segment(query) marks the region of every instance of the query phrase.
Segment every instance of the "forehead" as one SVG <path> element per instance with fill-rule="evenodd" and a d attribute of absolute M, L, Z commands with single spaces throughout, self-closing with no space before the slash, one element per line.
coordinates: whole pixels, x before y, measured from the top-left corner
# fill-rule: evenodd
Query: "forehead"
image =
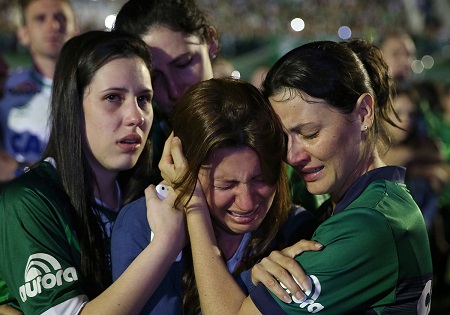
<path fill-rule="evenodd" d="M 322 99 L 312 97 L 304 93 L 299 93 L 287 97 L 285 93 L 279 93 L 269 98 L 270 103 L 279 117 L 285 130 L 289 132 L 301 133 L 303 131 L 310 131 L 327 126 L 340 125 L 348 116 L 342 113 Z"/>
<path fill-rule="evenodd" d="M 248 168 L 248 165 L 243 165 L 248 163 L 258 167 L 259 169 L 259 158 L 256 152 L 251 148 L 247 146 L 236 146 L 234 147 L 220 148 L 213 151 L 207 158 L 205 162 L 204 166 L 210 170 L 218 171 L 222 171 L 230 169 L 236 170 L 238 172 L 240 167 Z"/>
<path fill-rule="evenodd" d="M 56 11 L 64 14 L 67 16 L 74 16 L 74 13 L 72 7 L 69 2 L 62 0 L 35 0 L 28 3 L 28 5 L 24 8 L 24 12 L 26 16 L 32 15 L 43 14 L 52 14 Z"/>
<path fill-rule="evenodd" d="M 203 44 L 201 40 L 198 36 L 179 31 L 175 31 L 165 26 L 154 26 L 149 29 L 142 38 L 147 44 L 151 48 L 159 48 L 165 51 L 170 52 L 171 49 L 179 49 L 191 45 L 198 45 Z"/>
<path fill-rule="evenodd" d="M 197 35 L 186 32 L 179 30 L 174 30 L 170 27 L 165 25 L 159 25 L 159 24 L 150 27 L 144 35 L 144 37 L 150 41 L 155 41 L 160 38 L 164 35 L 165 36 L 171 39 L 178 39 L 190 42 L 198 43 L 197 44 L 202 42 L 201 38 Z"/>
<path fill-rule="evenodd" d="M 92 90 L 103 90 L 114 88 L 120 88 L 120 89 L 138 84 L 141 88 L 152 89 L 150 73 L 144 61 L 138 57 L 134 56 L 132 57 L 122 57 L 114 58 L 105 63 L 102 67 L 97 70 L 93 76 L 91 81 L 86 88 L 85 92 L 85 96 L 89 94 Z"/>

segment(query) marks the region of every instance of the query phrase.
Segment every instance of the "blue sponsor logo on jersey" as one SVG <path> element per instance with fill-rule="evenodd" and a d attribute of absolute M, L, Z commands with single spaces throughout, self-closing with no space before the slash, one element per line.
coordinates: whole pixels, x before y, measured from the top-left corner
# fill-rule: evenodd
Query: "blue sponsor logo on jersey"
<path fill-rule="evenodd" d="M 24 302 L 28 299 L 36 296 L 43 292 L 43 290 L 48 290 L 63 285 L 64 282 L 72 282 L 78 280 L 76 269 L 73 267 L 69 267 L 63 270 L 60 263 L 52 256 L 44 253 L 37 253 L 30 256 L 27 263 L 24 276 L 25 284 L 19 287 L 20 296 L 23 302 Z"/>
<path fill-rule="evenodd" d="M 10 143 L 12 151 L 17 160 L 21 162 L 34 162 L 40 158 L 44 150 L 45 145 L 38 136 L 30 133 L 29 132 L 19 133 L 12 132 L 10 138 Z"/>

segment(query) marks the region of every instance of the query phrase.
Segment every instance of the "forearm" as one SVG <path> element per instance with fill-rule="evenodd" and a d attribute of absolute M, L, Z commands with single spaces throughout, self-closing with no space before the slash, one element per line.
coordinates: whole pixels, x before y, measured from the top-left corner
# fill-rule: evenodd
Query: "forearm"
<path fill-rule="evenodd" d="M 221 256 L 214 233 L 208 210 L 204 212 L 196 211 L 187 211 L 187 221 L 191 244 L 193 259 L 195 276 L 199 293 L 202 313 L 206 315 L 215 314 L 224 314 L 225 309 L 227 314 L 238 314 L 241 307 L 246 297 L 229 272 Z"/>
<path fill-rule="evenodd" d="M 10 306 L 6 304 L 2 304 L 1 306 L 0 304 L 0 315 L 23 315 L 23 313 Z"/>
<path fill-rule="evenodd" d="M 117 315 L 126 314 L 138 314 L 148 300 L 159 286 L 175 259 L 179 252 L 179 249 L 175 250 L 174 245 L 168 242 L 158 242 L 155 235 L 154 241 L 149 244 L 136 258 L 119 278 L 108 288 L 96 298 L 87 303 L 80 314 L 94 314 L 98 315 L 105 314 L 113 314 Z"/>

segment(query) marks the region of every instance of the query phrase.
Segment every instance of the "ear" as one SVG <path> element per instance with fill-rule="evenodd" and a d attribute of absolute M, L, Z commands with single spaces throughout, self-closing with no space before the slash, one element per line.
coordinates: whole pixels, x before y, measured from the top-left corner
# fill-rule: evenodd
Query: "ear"
<path fill-rule="evenodd" d="M 210 35 L 208 43 L 209 51 L 209 55 L 211 60 L 215 59 L 219 51 L 219 46 L 217 30 L 212 26 L 209 26 Z"/>
<path fill-rule="evenodd" d="M 366 131 L 371 127 L 372 127 L 374 119 L 374 100 L 372 96 L 368 93 L 364 93 L 358 98 L 357 105 L 358 114 L 361 122 L 361 131 Z"/>
<path fill-rule="evenodd" d="M 21 45 L 28 47 L 30 43 L 30 41 L 28 31 L 26 27 L 27 26 L 21 26 L 19 27 L 16 32 L 16 35 Z"/>

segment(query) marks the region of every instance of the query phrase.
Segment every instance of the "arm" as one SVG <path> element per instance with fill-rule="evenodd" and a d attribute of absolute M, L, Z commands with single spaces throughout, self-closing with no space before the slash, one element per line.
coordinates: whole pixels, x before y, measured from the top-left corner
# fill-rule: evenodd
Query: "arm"
<path fill-rule="evenodd" d="M 230 314 L 260 314 L 256 307 L 246 295 L 242 291 L 233 278 L 226 267 L 221 256 L 215 237 L 207 205 L 205 199 L 200 197 L 194 196 L 191 200 L 190 204 L 186 207 L 186 216 L 192 251 L 195 275 L 200 298 L 200 303 L 203 314 L 223 314 L 225 309 Z M 201 188 L 197 184 L 196 193 L 202 194 Z"/>
<path fill-rule="evenodd" d="M 155 191 L 155 187 L 152 185 L 145 190 L 148 220 L 152 223 L 152 229 L 155 235 L 154 239 L 148 245 L 132 262 L 119 278 L 107 289 L 99 296 L 86 304 L 81 313 L 82 314 L 137 314 L 154 293 L 162 281 L 184 245 L 186 237 L 185 232 L 185 222 L 183 213 L 173 208 L 173 203 L 176 196 L 175 193 L 171 193 L 165 200 L 161 201 L 157 196 Z M 109 304 L 106 308 L 104 304 Z"/>
<path fill-rule="evenodd" d="M 23 313 L 10 306 L 6 304 L 2 304 L 4 305 L 0 305 L 0 315 L 23 315 Z"/>
<path fill-rule="evenodd" d="M 211 221 L 206 203 L 203 198 L 200 202 L 193 198 L 191 203 L 185 208 L 191 245 L 195 273 L 200 299 L 203 314 L 222 314 L 225 309 L 231 314 L 260 314 L 252 300 L 243 293 L 227 269 L 220 255 L 220 251 L 217 245 Z M 302 241 L 290 248 L 286 249 L 286 253 L 292 256 L 307 249 L 316 250 L 320 249 L 320 245 L 314 242 Z M 290 275 L 282 268 L 273 270 L 273 274 L 277 274 L 280 279 L 291 287 L 298 287 Z M 298 279 L 307 279 L 300 267 L 297 263 L 289 258 L 287 265 L 298 274 Z M 289 303 L 293 300 L 280 286 L 278 292 L 283 301 Z M 297 290 L 297 298 L 301 300 L 304 296 L 300 290 Z M 274 253 L 275 257 L 280 258 L 277 252 Z M 254 282 L 255 286 L 258 279 L 256 277 Z M 281 258 L 285 258 L 282 254 Z M 275 279 L 271 276 L 271 280 Z"/>
<path fill-rule="evenodd" d="M 115 221 L 112 232 L 111 239 L 111 259 L 112 275 L 113 281 L 118 279 L 132 262 L 146 247 L 150 242 L 150 227 L 146 219 L 147 215 L 146 203 L 145 196 L 135 201 L 128 204 L 121 209 Z"/>

